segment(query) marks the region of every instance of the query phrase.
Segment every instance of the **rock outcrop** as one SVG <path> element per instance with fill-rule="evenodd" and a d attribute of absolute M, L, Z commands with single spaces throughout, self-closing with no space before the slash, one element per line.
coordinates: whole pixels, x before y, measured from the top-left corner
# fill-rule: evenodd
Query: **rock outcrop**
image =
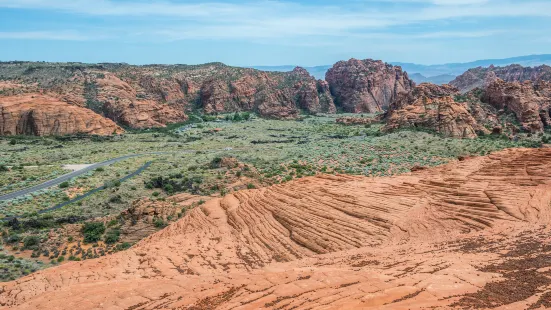
<path fill-rule="evenodd" d="M 540 309 L 549 302 L 550 232 L 546 227 L 551 219 L 551 149 L 515 149 L 502 151 L 485 157 L 471 158 L 397 177 L 375 178 L 327 175 L 305 178 L 267 188 L 235 192 L 222 198 L 215 198 L 188 212 L 183 218 L 161 231 L 141 241 L 129 250 L 96 259 L 69 263 L 34 273 L 19 280 L 0 284 L 0 307 L 23 309 L 155 309 L 406 309 L 498 308 L 509 309 Z"/>
<path fill-rule="evenodd" d="M 551 81 L 551 66 L 544 65 L 537 67 L 525 67 L 518 65 L 511 65 L 503 67 L 497 67 L 491 66 L 487 68 L 481 67 L 470 69 L 463 74 L 457 77 L 450 84 L 459 89 L 463 94 L 476 88 L 485 88 L 491 83 L 499 79 L 509 82 L 523 82 L 528 80 L 533 82 L 544 81 Z"/>
<path fill-rule="evenodd" d="M 133 66 L 125 64 L 99 64 L 95 65 L 66 63 L 46 63 L 8 62 L 0 64 L 0 90 L 3 95 L 10 95 L 40 92 L 72 105 L 90 109 L 125 126 L 136 128 L 158 127 L 187 120 L 187 113 L 200 109 L 205 113 L 222 113 L 244 111 L 257 112 L 261 117 L 278 118 L 297 118 L 302 111 L 308 113 L 335 113 L 336 109 L 328 85 L 325 81 L 318 81 L 302 68 L 297 68 L 290 72 L 264 72 L 253 69 L 232 67 L 217 63 L 193 66 L 181 65 L 163 65 Z"/>
<path fill-rule="evenodd" d="M 488 132 L 485 128 L 478 123 L 468 110 L 467 106 L 463 103 L 455 101 L 455 97 L 458 93 L 457 89 L 449 85 L 440 86 L 433 84 L 423 83 L 416 87 L 410 92 L 406 94 L 400 94 L 390 106 L 384 117 L 386 123 L 384 130 L 392 130 L 400 128 L 405 128 L 420 127 L 430 129 L 440 133 L 446 136 L 462 138 L 476 138 L 478 131 Z"/>
<path fill-rule="evenodd" d="M 135 89 L 112 73 L 106 73 L 94 81 L 95 92 L 92 101 L 99 103 L 99 110 L 109 118 L 120 124 L 135 128 L 141 128 L 162 127 L 166 124 L 182 122 L 187 120 L 187 116 L 184 112 L 182 107 L 178 108 L 177 106 L 159 102 L 161 100 L 174 100 L 181 99 L 179 92 L 172 89 L 172 92 L 168 91 L 164 91 L 162 87 L 158 85 L 154 87 L 149 84 L 146 84 L 151 88 L 159 90 L 159 96 L 158 100 L 142 98 L 139 96 Z M 153 83 L 150 79 L 143 78 L 150 83 Z"/>
<path fill-rule="evenodd" d="M 244 71 L 244 75 L 235 81 L 213 78 L 206 81 L 201 88 L 201 102 L 206 113 L 247 111 L 256 111 L 260 116 L 280 119 L 297 117 L 301 110 L 311 113 L 335 113 L 336 109 L 329 91 L 328 84 L 324 81 L 316 81 L 305 69 L 298 67 L 290 73 L 271 73 L 252 70 Z"/>
<path fill-rule="evenodd" d="M 25 95 L 20 95 L 4 97 L 0 97 L 0 135 L 35 135 L 40 136 L 77 134 L 108 135 L 121 133 L 124 131 L 112 121 L 99 115 L 88 109 L 75 106 L 62 102 L 55 98 L 39 94 L 29 94 Z"/>
<path fill-rule="evenodd" d="M 499 79 L 486 86 L 482 100 L 499 110 L 508 111 L 513 113 L 521 124 L 522 131 L 534 133 L 543 132 L 545 126 L 551 126 L 550 110 L 551 106 L 551 83 L 543 81 L 535 83 L 531 81 L 519 82 L 507 82 Z"/>
<path fill-rule="evenodd" d="M 413 81 L 409 79 L 408 75 L 400 67 L 369 59 L 363 60 L 351 59 L 348 61 L 341 61 L 335 64 L 326 74 L 326 80 L 329 84 L 331 88 L 331 92 L 335 99 L 336 104 L 341 107 L 345 112 L 358 113 L 373 113 L 385 111 L 391 103 L 401 94 L 409 92 L 415 85 Z"/>

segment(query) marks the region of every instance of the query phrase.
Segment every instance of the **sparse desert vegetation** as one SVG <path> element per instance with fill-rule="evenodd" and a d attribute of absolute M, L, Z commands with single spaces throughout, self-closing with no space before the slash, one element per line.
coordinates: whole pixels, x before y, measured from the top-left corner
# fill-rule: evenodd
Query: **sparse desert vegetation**
<path fill-rule="evenodd" d="M 93 170 L 71 180 L 33 194 L 0 203 L 0 216 L 3 220 L 3 241 L 5 254 L 33 262 L 33 270 L 69 261 L 93 258 L 127 248 L 134 242 L 178 219 L 189 209 L 212 197 L 222 196 L 233 191 L 263 187 L 317 174 L 348 174 L 374 177 L 400 174 L 423 167 L 435 166 L 463 157 L 482 155 L 505 148 L 539 146 L 548 133 L 541 137 L 524 135 L 517 141 L 512 141 L 503 136 L 490 135 L 473 139 L 455 139 L 443 137 L 433 132 L 419 129 L 382 133 L 380 123 L 343 125 L 336 123 L 336 115 L 306 116 L 298 120 L 268 120 L 235 113 L 217 116 L 194 117 L 186 124 L 176 124 L 160 129 L 132 130 L 121 136 L 105 137 L 68 136 L 54 137 L 11 137 L 0 140 L 2 157 L 0 179 L 4 194 L 68 173 L 60 168 L 66 164 L 91 164 L 130 154 L 142 155 Z M 161 213 L 145 216 L 123 214 L 144 199 L 169 205 Z M 170 196 L 185 194 L 200 198 L 190 200 L 188 208 L 171 207 Z M 82 200 L 46 212 L 49 208 L 67 202 L 96 188 L 104 188 Z M 139 224 L 148 226 L 148 233 L 132 236 L 132 227 Z M 149 167 L 139 174 L 121 181 L 148 162 L 152 162 Z"/>

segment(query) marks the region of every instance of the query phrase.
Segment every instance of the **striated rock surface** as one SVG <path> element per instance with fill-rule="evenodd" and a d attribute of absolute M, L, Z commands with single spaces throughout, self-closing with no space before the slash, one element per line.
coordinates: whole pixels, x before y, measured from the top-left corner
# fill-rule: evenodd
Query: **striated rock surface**
<path fill-rule="evenodd" d="M 129 127 L 138 128 L 163 127 L 165 124 L 182 122 L 188 119 L 182 108 L 158 102 L 160 100 L 180 98 L 179 93 L 166 91 L 159 85 L 152 86 L 153 81 L 143 78 L 150 83 L 145 85 L 157 90 L 160 97 L 157 101 L 153 99 L 141 99 L 134 88 L 111 73 L 104 74 L 94 82 L 95 93 L 91 101 L 99 104 L 98 109 L 108 117 L 116 122 Z M 143 80 L 139 83 L 146 83 Z"/>
<path fill-rule="evenodd" d="M 551 81 L 551 66 L 544 65 L 537 67 L 524 67 L 520 65 L 509 65 L 511 66 L 499 67 L 491 66 L 487 68 L 481 67 L 470 69 L 463 74 L 457 77 L 450 84 L 464 93 L 472 90 L 476 88 L 484 88 L 491 83 L 499 79 L 509 82 L 523 82 L 528 80 L 533 82 L 544 81 Z"/>
<path fill-rule="evenodd" d="M 213 199 L 187 213 L 185 217 L 126 251 L 92 260 L 73 262 L 32 274 L 16 281 L 0 284 L 0 307 L 23 309 L 91 308 L 134 309 L 140 308 L 187 309 L 304 309 L 313 308 L 336 309 L 431 309 L 470 308 L 537 309 L 548 302 L 551 284 L 549 260 L 551 233 L 545 226 L 551 219 L 551 149 L 517 149 L 501 151 L 485 157 L 473 158 L 396 177 L 378 178 L 326 175 L 306 178 L 262 189 L 241 191 L 219 199 Z"/>
<path fill-rule="evenodd" d="M 499 110 L 509 111 L 513 113 L 521 124 L 521 129 L 527 132 L 535 133 L 544 131 L 544 127 L 551 125 L 551 95 L 551 83 L 543 81 L 536 83 L 530 81 L 526 81 L 522 83 L 516 82 L 507 82 L 499 79 L 487 85 L 482 100 Z"/>
<path fill-rule="evenodd" d="M 0 97 L 0 135 L 35 135 L 39 136 L 56 135 L 81 134 L 108 135 L 121 133 L 124 131 L 112 121 L 99 115 L 88 109 L 75 106 L 62 102 L 55 98 L 39 94 L 28 94 L 26 95 L 20 95 L 4 97 Z"/>
<path fill-rule="evenodd" d="M 462 138 L 476 138 L 478 131 L 487 132 L 486 128 L 480 125 L 477 121 L 471 114 L 466 104 L 455 100 L 458 90 L 450 85 L 439 86 L 434 84 L 423 83 L 416 87 L 409 93 L 399 95 L 396 99 L 390 106 L 388 112 L 383 116 L 386 123 L 384 130 L 392 130 L 400 128 L 422 127 L 434 130 L 446 136 Z"/>
<path fill-rule="evenodd" d="M 348 61 L 341 61 L 335 64 L 326 74 L 326 79 L 331 87 L 331 91 L 338 106 L 342 107 L 344 111 L 355 113 L 373 113 L 385 111 L 388 107 L 400 94 L 409 92 L 415 85 L 413 81 L 409 79 L 408 75 L 400 67 L 369 59 L 363 60 L 351 59 Z"/>

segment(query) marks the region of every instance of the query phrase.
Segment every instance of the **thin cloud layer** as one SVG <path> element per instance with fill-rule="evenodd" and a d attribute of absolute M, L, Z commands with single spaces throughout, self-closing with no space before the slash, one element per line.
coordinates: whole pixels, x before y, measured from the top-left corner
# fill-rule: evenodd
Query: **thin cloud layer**
<path fill-rule="evenodd" d="M 528 33 L 525 40 L 531 40 L 544 34 L 549 29 L 548 22 L 551 18 L 551 1 L 538 0 L 347 0 L 336 3 L 325 0 L 263 1 L 219 1 L 203 2 L 199 1 L 91 0 L 0 0 L 0 17 L 7 16 L 0 39 L 76 41 L 109 41 L 158 44 L 164 42 L 198 40 L 206 42 L 219 41 L 224 43 L 261 45 L 326 47 L 342 45 L 343 50 L 356 51 L 369 46 L 369 50 L 381 50 L 378 46 L 392 46 L 392 40 L 401 40 L 409 44 L 435 44 L 440 47 L 455 39 L 463 40 L 485 38 L 501 45 L 519 32 Z M 38 24 L 31 17 L 27 21 L 28 12 L 45 16 L 46 24 Z M 358 40 L 371 40 L 364 43 Z M 341 52 L 332 50 L 333 54 Z"/>

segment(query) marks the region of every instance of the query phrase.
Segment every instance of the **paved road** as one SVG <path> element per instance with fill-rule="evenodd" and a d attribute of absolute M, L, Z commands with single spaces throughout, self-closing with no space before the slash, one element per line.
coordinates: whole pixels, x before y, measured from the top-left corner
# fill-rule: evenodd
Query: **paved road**
<path fill-rule="evenodd" d="M 50 180 L 38 185 L 20 190 L 1 196 L 0 197 L 0 201 L 4 201 L 13 199 L 22 196 L 63 183 L 63 182 L 68 181 L 75 177 L 79 176 L 93 170 L 98 169 L 96 168 L 107 166 L 112 164 L 126 159 L 144 155 L 142 154 L 137 154 L 133 155 L 128 155 L 112 159 L 99 163 L 94 164 L 88 167 L 81 170 L 75 171 L 64 175 L 55 179 Z"/>
<path fill-rule="evenodd" d="M 55 179 L 50 180 L 38 185 L 20 190 L 1 196 L 0 197 L 0 201 L 4 201 L 9 200 L 23 196 L 44 189 L 57 185 L 70 180 L 75 177 L 79 176 L 97 168 L 110 165 L 117 162 L 130 158 L 147 155 L 156 155 L 175 154 L 190 153 L 194 151 L 190 150 L 181 150 L 183 151 L 171 152 L 153 152 L 149 153 L 128 155 L 112 159 L 99 163 L 94 164 L 88 167 L 81 170 L 75 171 L 64 175 Z M 217 151 L 217 149 L 212 149 L 211 151 Z"/>

